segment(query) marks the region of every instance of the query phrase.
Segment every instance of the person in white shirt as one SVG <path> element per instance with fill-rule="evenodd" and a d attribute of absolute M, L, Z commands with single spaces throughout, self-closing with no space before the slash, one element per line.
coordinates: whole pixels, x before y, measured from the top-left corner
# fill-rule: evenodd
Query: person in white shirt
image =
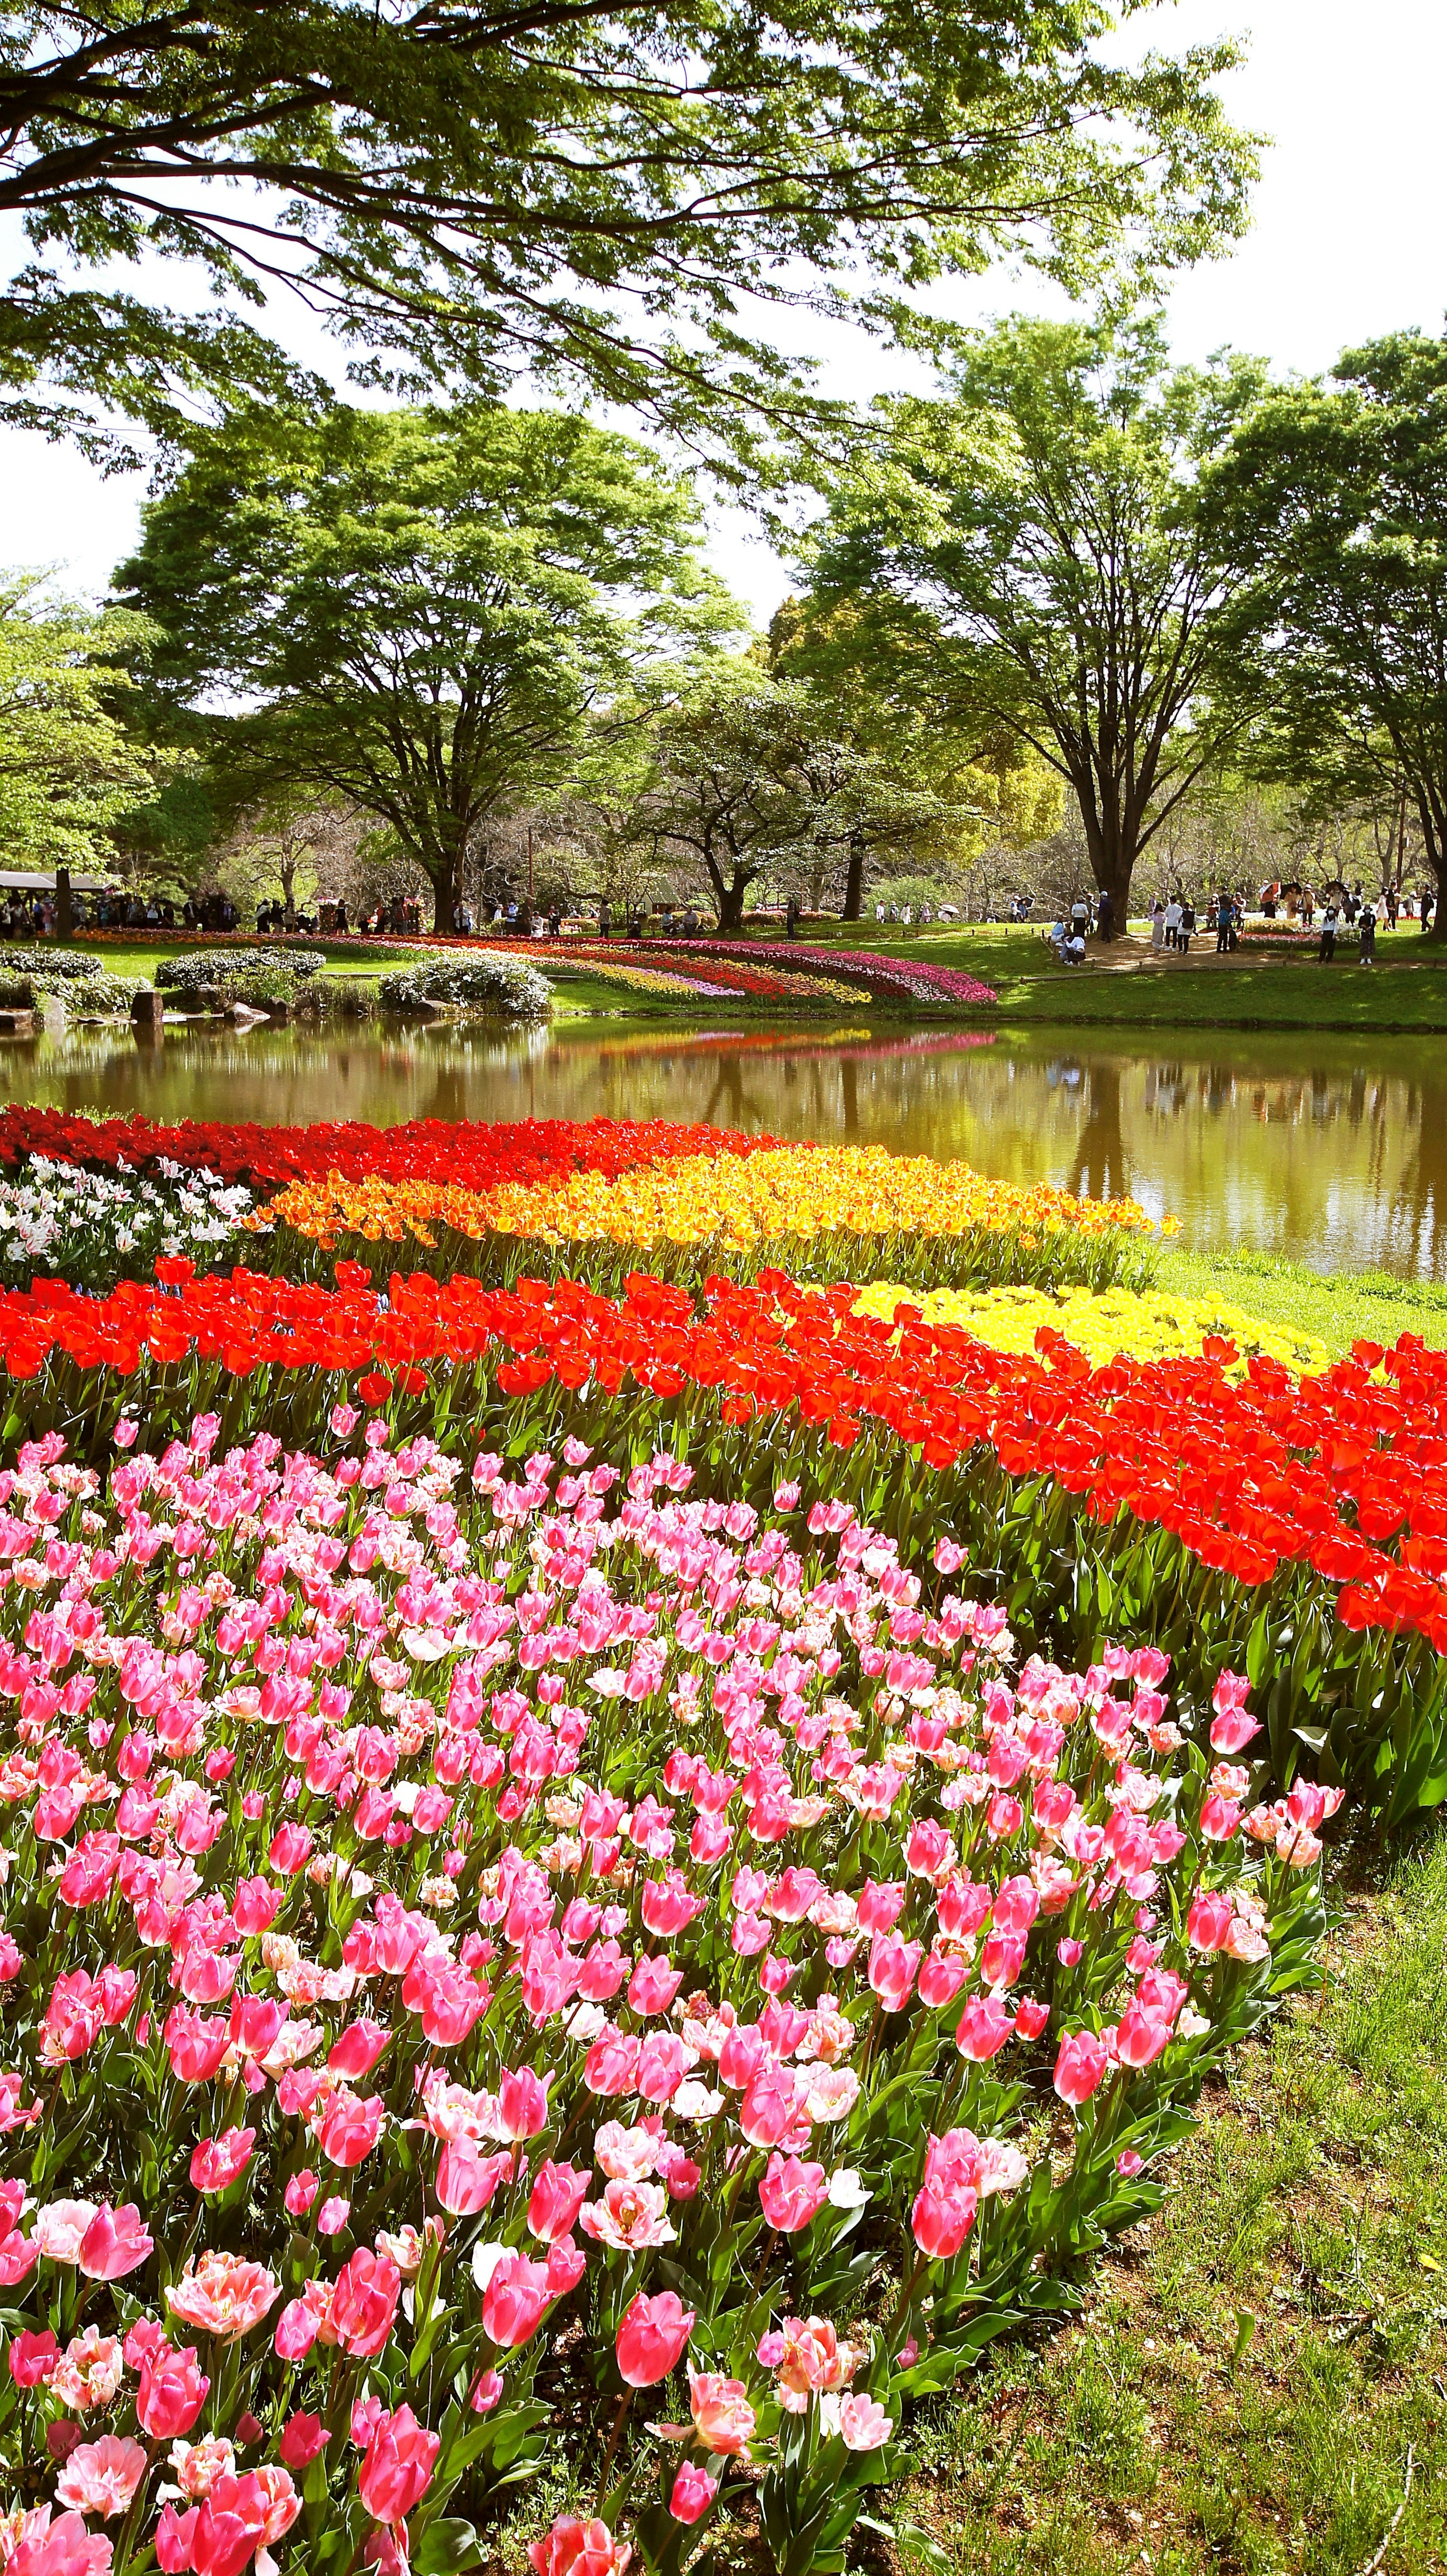
<path fill-rule="evenodd" d="M 1164 918 L 1165 945 L 1168 950 L 1173 950 L 1177 947 L 1182 911 L 1180 901 L 1173 895 L 1167 903 Z"/>

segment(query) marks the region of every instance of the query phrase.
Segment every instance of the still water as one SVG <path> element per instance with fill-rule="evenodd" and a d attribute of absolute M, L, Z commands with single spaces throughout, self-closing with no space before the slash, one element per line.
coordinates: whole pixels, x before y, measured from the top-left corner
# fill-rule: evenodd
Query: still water
<path fill-rule="evenodd" d="M 1225 1036 L 1146 1049 L 1060 1032 L 1013 1037 L 735 1031 L 658 1033 L 593 1022 L 525 1036 L 438 1029 L 317 1035 L 291 1028 L 175 1034 L 155 1043 L 94 1032 L 0 1044 L 0 1102 L 36 1100 L 78 1111 L 286 1123 L 355 1118 L 386 1124 L 410 1118 L 661 1117 L 960 1158 L 997 1177 L 1136 1197 L 1154 1214 L 1178 1214 L 1185 1244 L 1206 1252 L 1236 1248 L 1294 1257 L 1321 1269 L 1381 1267 L 1402 1276 L 1447 1281 L 1447 1058 L 1438 1040 Z"/>

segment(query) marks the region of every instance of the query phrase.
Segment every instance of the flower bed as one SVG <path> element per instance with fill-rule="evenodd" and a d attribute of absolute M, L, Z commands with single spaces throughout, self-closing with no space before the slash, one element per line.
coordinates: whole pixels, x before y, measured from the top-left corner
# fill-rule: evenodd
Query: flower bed
<path fill-rule="evenodd" d="M 253 976 L 276 976 L 306 981 L 318 977 L 327 965 L 323 951 L 279 944 L 263 946 L 231 945 L 187 951 L 165 960 L 157 969 L 156 982 L 159 987 L 193 993 L 209 987 Z"/>
<path fill-rule="evenodd" d="M 748 2493 L 784 2576 L 837 2564 L 859 2510 L 905 2463 L 909 2412 L 1020 2317 L 1060 2310 L 1100 2241 L 1150 2208 L 1205 2071 L 1311 1968 L 1327 1791 L 1254 1804 L 1247 1684 L 1223 1672 L 1205 1703 L 1171 1711 L 1163 1654 L 1110 1649 L 1083 1675 L 1015 1657 L 1005 1616 L 970 1597 L 964 1550 L 944 1532 L 912 1562 L 847 1509 L 781 1490 L 761 1513 L 667 1452 L 625 1474 L 577 1444 L 508 1473 L 500 1455 L 358 1421 L 336 1411 L 320 1456 L 261 1434 L 223 1453 L 214 1416 L 86 1468 L 55 1438 L 23 1447 L 5 1488 L 0 1697 L 12 1713 L 0 1775 L 10 1865 L 0 1946 L 0 2118 L 15 2179 L 0 2184 L 10 2397 L 2 2417 L 11 2576 L 315 2564 L 432 2571 L 486 2559 L 488 2525 L 535 2466 L 566 2482 L 574 2507 L 532 2551 L 543 2572 L 576 2564 L 579 2518 L 597 2514 L 588 2566 L 669 2570 L 731 2497 Z"/>
<path fill-rule="evenodd" d="M 0 1297 L 0 1357 L 25 1388 L 27 1424 L 94 1422 L 104 1411 L 92 1371 L 139 1377 L 157 1422 L 243 1381 L 237 1419 L 314 1428 L 334 1391 L 394 1400 L 424 1428 L 456 1416 L 543 1448 L 571 1434 L 594 1439 L 623 1390 L 636 1435 L 704 1439 L 740 1487 L 766 1463 L 868 1509 L 902 1539 L 943 1512 L 968 1530 L 974 1556 L 1006 1587 L 1011 1616 L 1043 1650 L 1088 1660 L 1105 1626 L 1164 1643 L 1194 1687 L 1220 1655 L 1235 1657 L 1264 1691 L 1271 1760 L 1288 1780 L 1308 1747 L 1394 1821 L 1447 1794 L 1447 1603 L 1447 1358 L 1407 1338 L 1386 1356 L 1371 1346 L 1313 1378 L 1255 1359 L 1238 1382 L 1230 1342 L 1190 1359 L 1091 1366 L 1059 1335 L 1035 1358 L 993 1351 L 958 1328 L 853 1316 L 854 1287 L 813 1292 L 772 1271 L 751 1286 L 714 1279 L 700 1315 L 690 1293 L 638 1275 L 620 1301 L 566 1280 L 494 1292 L 465 1277 L 395 1276 L 380 1296 L 363 1267 L 340 1262 L 335 1290 L 244 1272 L 196 1280 L 166 1263 L 162 1283 L 89 1300 L 54 1282 Z"/>
<path fill-rule="evenodd" d="M 157 1258 L 182 1256 L 201 1268 L 223 1247 L 235 1247 L 254 1204 L 249 1189 L 223 1185 L 213 1173 L 160 1162 L 155 1176 L 100 1172 L 35 1156 L 16 1179 L 0 1177 L 0 1281 L 26 1285 L 38 1271 L 63 1275 L 72 1285 L 110 1288 L 120 1277 L 150 1278 Z"/>
<path fill-rule="evenodd" d="M 787 971 L 791 968 L 820 969 L 847 982 L 861 983 L 880 998 L 912 1001 L 925 1004 L 978 1007 L 993 1006 L 998 998 L 994 989 L 963 972 L 917 960 L 905 960 L 856 949 L 817 948 L 805 943 L 766 943 L 750 941 L 745 945 L 748 958 Z M 732 954 L 731 944 L 703 941 L 696 943 L 704 954 Z"/>
<path fill-rule="evenodd" d="M 746 1271 L 766 1255 L 816 1277 L 863 1276 L 883 1263 L 923 1286 L 944 1278 L 1116 1281 L 1148 1275 L 1157 1231 L 1134 1201 L 1094 1202 L 1041 1186 L 1028 1189 L 987 1181 L 964 1165 L 888 1155 L 881 1149 L 833 1150 L 695 1127 L 530 1122 L 515 1126 L 428 1122 L 392 1129 L 156 1128 L 140 1120 L 96 1122 L 25 1108 L 0 1114 L 0 1169 L 39 1153 L 95 1169 L 201 1165 L 256 1184 L 281 1184 L 255 1220 L 273 1231 L 272 1258 L 292 1276 L 304 1275 L 312 1248 L 349 1240 L 419 1243 L 436 1251 L 444 1273 L 468 1268 L 510 1285 L 523 1265 L 523 1245 L 587 1254 L 594 1277 L 620 1288 L 640 1253 L 698 1282 L 717 1261 Z"/>
<path fill-rule="evenodd" d="M 420 1181 L 434 1179 L 481 1191 L 508 1179 L 533 1187 L 580 1170 L 619 1174 L 688 1155 L 745 1157 L 772 1147 L 777 1140 L 699 1125 L 607 1120 L 503 1123 L 414 1121 L 383 1129 L 359 1122 L 275 1128 L 213 1122 L 166 1126 L 138 1117 L 98 1119 L 23 1104 L 0 1111 L 0 1168 L 12 1169 L 34 1154 L 52 1155 L 87 1168 L 147 1170 L 166 1162 L 260 1185 L 329 1176 Z"/>
<path fill-rule="evenodd" d="M 1232 1342 L 1239 1356 L 1226 1364 L 1232 1374 L 1244 1374 L 1249 1359 L 1262 1356 L 1299 1372 L 1318 1373 L 1330 1367 L 1330 1354 L 1321 1339 L 1292 1328 L 1269 1325 L 1233 1303 L 1213 1297 L 1196 1298 L 1149 1290 L 1064 1288 L 1052 1293 L 1018 1285 L 974 1290 L 940 1289 L 920 1293 L 904 1283 L 876 1281 L 860 1292 L 852 1311 L 892 1322 L 901 1303 L 932 1325 L 957 1325 L 996 1351 L 1033 1355 L 1043 1334 L 1061 1336 L 1097 1369 L 1120 1357 L 1147 1360 L 1199 1357 L 1207 1340 Z"/>
<path fill-rule="evenodd" d="M 1117 1278 L 1150 1268 L 1157 1229 L 1136 1202 L 1082 1200 L 1039 1184 L 1028 1189 L 987 1180 L 963 1164 L 892 1155 L 881 1148 L 767 1147 L 746 1158 L 697 1155 L 665 1159 L 622 1173 L 577 1171 L 532 1185 L 504 1182 L 483 1193 L 438 1183 L 373 1179 L 300 1181 L 282 1190 L 252 1222 L 289 1230 L 279 1238 L 280 1259 L 291 1268 L 290 1233 L 330 1247 L 353 1239 L 434 1245 L 442 1228 L 446 1270 L 466 1265 L 467 1245 L 492 1246 L 506 1277 L 518 1268 L 505 1249 L 512 1240 L 562 1248 L 571 1258 L 595 1245 L 670 1257 L 675 1275 L 698 1268 L 678 1255 L 703 1254 L 709 1262 L 772 1258 L 815 1277 L 862 1276 L 883 1262 L 926 1282 L 945 1277 Z"/>

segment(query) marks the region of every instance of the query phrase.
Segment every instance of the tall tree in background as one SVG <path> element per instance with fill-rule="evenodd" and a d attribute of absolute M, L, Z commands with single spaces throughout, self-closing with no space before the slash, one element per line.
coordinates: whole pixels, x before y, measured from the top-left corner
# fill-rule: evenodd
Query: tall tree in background
<path fill-rule="evenodd" d="M 942 395 L 881 405 L 888 448 L 838 485 L 816 548 L 815 588 L 821 599 L 892 600 L 898 625 L 961 709 L 1004 729 L 1058 771 L 1078 803 L 1095 884 L 1111 894 L 1114 930 L 1124 928 L 1137 860 L 1241 718 L 1217 713 L 1209 691 L 1224 618 L 1242 574 L 1200 507 L 1200 475 L 1260 382 L 1260 369 L 1240 359 L 1205 371 L 1168 368 L 1159 316 L 1060 325 L 1018 318 L 959 338 Z"/>
<path fill-rule="evenodd" d="M 774 413 L 789 377 L 781 362 L 740 336 L 737 303 L 810 300 L 872 258 L 879 292 L 848 309 L 885 323 L 893 290 L 1012 249 L 1079 280 L 1134 226 L 1151 256 L 1185 260 L 1243 225 L 1253 147 L 1229 126 L 1210 83 L 1236 59 L 1228 44 L 1111 67 L 1112 0 L 873 0 L 819 11 L 812 0 L 533 1 L 526 11 L 466 0 L 26 0 L 0 9 L 0 213 L 19 218 L 35 255 L 0 298 L 0 415 L 118 451 L 89 406 L 124 410 L 174 435 L 199 393 L 276 386 L 284 367 L 275 345 L 235 308 L 289 282 L 340 336 L 415 392 L 457 373 L 493 393 L 519 368 L 572 371 L 617 401 L 651 404 L 683 428 L 737 426 L 746 401 Z M 115 272 L 159 259 L 186 261 L 211 290 L 202 312 L 175 313 Z"/>
<path fill-rule="evenodd" d="M 788 599 L 774 615 L 768 633 L 768 664 L 775 676 L 807 687 L 821 723 L 893 793 L 876 798 L 872 812 L 861 812 L 848 835 L 840 916 L 848 922 L 860 919 L 869 864 L 930 830 L 969 844 L 956 855 L 971 863 L 990 838 L 1030 841 L 1053 829 L 1059 813 L 1055 778 L 986 714 L 956 706 L 929 636 L 888 594 L 866 599 Z"/>
<path fill-rule="evenodd" d="M 717 660 L 689 685 L 662 698 L 650 713 L 650 759 L 628 830 L 657 850 L 681 854 L 707 877 L 723 932 L 739 928 L 750 887 L 765 874 L 784 872 L 807 887 L 846 849 L 901 844 L 961 818 L 961 809 L 901 763 L 888 763 L 837 733 L 831 708 L 805 682 L 771 676 L 751 662 Z"/>
<path fill-rule="evenodd" d="M 146 761 L 117 712 L 131 688 L 131 673 L 148 646 L 145 621 L 117 609 L 102 614 L 52 598 L 29 575 L 0 575 L 0 851 L 12 868 L 101 867 L 111 860 L 110 828 L 151 782 Z"/>
<path fill-rule="evenodd" d="M 1235 687 L 1252 718 L 1251 756 L 1263 775 L 1303 787 L 1327 808 L 1396 809 L 1399 847 L 1402 799 L 1408 801 L 1439 896 L 1447 890 L 1447 341 L 1408 331 L 1346 352 L 1328 381 L 1272 389 L 1249 413 L 1208 486 L 1225 544 L 1257 565 L 1257 577 L 1239 599 L 1233 636 Z M 1440 899 L 1433 936 L 1447 936 Z"/>
<path fill-rule="evenodd" d="M 152 681 L 193 731 L 196 704 L 219 690 L 252 702 L 252 712 L 211 722 L 217 764 L 234 775 L 237 804 L 270 803 L 294 792 L 343 801 L 375 818 L 433 883 L 438 928 L 450 929 L 463 854 L 485 816 L 567 780 L 586 733 L 596 751 L 599 713 L 632 689 L 650 660 L 737 621 L 719 585 L 695 560 L 693 495 L 634 442 L 564 415 L 471 405 L 452 413 L 332 411 L 313 424 L 289 414 L 245 414 L 198 438 L 190 464 L 146 513 L 140 551 L 116 578 L 130 605 L 146 611 L 158 630 Z"/>

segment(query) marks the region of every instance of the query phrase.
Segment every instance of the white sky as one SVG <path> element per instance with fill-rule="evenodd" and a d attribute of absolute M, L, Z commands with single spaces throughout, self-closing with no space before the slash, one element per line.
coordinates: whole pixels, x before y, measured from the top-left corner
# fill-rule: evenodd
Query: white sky
<path fill-rule="evenodd" d="M 1254 229 L 1232 257 L 1182 277 L 1168 299 L 1176 353 L 1197 359 L 1226 342 L 1262 353 L 1280 367 L 1318 370 L 1356 340 L 1410 324 L 1440 331 L 1447 316 L 1447 220 L 1443 213 L 1441 105 L 1447 90 L 1447 10 L 1435 0 L 1243 0 L 1177 0 L 1151 13 L 1149 37 L 1163 50 L 1227 33 L 1247 37 L 1250 59 L 1224 91 L 1236 122 L 1273 137 L 1256 197 Z M 30 436 L 0 432 L 0 564 L 61 565 L 77 590 L 99 590 L 134 538 L 141 481 L 105 481 L 72 452 Z M 737 592 L 765 620 L 789 585 L 786 572 L 738 513 L 717 526 L 710 552 Z M 854 336 L 841 354 L 831 334 L 828 389 L 864 401 L 887 385 L 898 361 L 876 343 Z M 1042 299 L 1039 287 L 997 271 L 951 301 L 961 316 L 982 318 Z"/>

